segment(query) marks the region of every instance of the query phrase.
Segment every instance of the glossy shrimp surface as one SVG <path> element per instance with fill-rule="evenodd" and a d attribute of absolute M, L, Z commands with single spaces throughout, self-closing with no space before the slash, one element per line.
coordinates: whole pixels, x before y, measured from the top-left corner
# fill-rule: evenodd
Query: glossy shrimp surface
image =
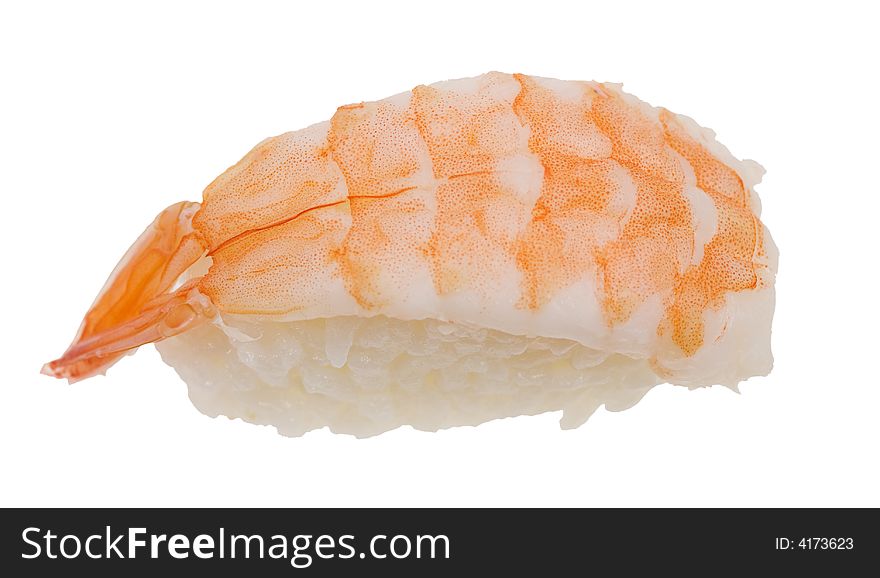
<path fill-rule="evenodd" d="M 762 173 L 755 163 L 738 161 L 691 120 L 641 102 L 613 85 L 552 80 L 516 74 L 489 73 L 484 76 L 423 86 L 381 101 L 340 107 L 330 121 L 265 140 L 205 189 L 202 203 L 179 203 L 163 212 L 126 255 L 84 321 L 77 338 L 62 358 L 46 365 L 44 372 L 75 381 L 102 372 L 126 351 L 224 316 L 301 320 L 346 315 L 445 320 L 473 324 L 510 333 L 571 339 L 590 347 L 651 359 L 658 375 L 687 384 L 696 356 L 736 350 L 748 336 L 736 332 L 733 311 L 748 307 L 749 296 L 772 290 L 776 251 L 758 216 L 759 205 L 753 188 Z M 211 265 L 203 276 L 183 275 L 198 262 Z"/>

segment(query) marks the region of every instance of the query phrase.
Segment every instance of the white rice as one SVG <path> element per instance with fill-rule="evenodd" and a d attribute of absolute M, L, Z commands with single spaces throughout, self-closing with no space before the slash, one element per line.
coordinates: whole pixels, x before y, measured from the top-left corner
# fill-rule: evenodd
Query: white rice
<path fill-rule="evenodd" d="M 225 415 L 252 423 L 274 426 L 282 435 L 295 436 L 325 426 L 336 432 L 366 437 L 405 425 L 430 431 L 453 426 L 476 425 L 493 419 L 563 410 L 562 428 L 578 427 L 603 403 L 610 410 L 623 410 L 635 404 L 659 381 L 647 360 L 600 352 L 569 340 L 519 336 L 493 330 L 431 320 L 405 321 L 379 316 L 369 318 L 346 317 L 300 321 L 264 321 L 258 323 L 229 319 L 205 325 L 157 344 L 160 354 L 188 384 L 190 398 L 198 409 L 209 416 Z"/>

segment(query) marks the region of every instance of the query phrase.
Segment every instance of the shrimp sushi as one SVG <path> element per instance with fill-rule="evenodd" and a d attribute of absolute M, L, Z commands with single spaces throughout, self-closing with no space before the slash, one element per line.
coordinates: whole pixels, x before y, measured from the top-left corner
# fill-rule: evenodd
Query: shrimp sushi
<path fill-rule="evenodd" d="M 406 425 L 425 431 L 560 410 L 562 428 L 578 427 L 600 406 L 619 411 L 634 405 L 653 386 L 665 382 L 693 388 L 718 384 L 732 387 L 748 377 L 766 375 L 772 367 L 770 344 L 777 251 L 760 217 L 760 204 L 754 189 L 764 170 L 755 162 L 738 160 L 692 119 L 648 105 L 611 84 L 494 73 L 419 87 L 383 100 L 340 106 L 329 121 L 267 139 L 207 186 L 200 203 L 184 201 L 163 210 L 127 252 L 88 311 L 70 348 L 42 372 L 74 382 L 99 374 L 140 346 L 151 342 L 187 384 L 192 402 L 202 413 L 273 426 L 283 435 L 297 436 L 318 427 L 365 437 Z"/>

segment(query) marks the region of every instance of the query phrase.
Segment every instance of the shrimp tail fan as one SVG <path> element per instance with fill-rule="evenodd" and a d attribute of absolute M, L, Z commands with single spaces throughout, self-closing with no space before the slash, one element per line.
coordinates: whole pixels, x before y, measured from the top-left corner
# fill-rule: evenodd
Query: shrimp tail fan
<path fill-rule="evenodd" d="M 199 294 L 194 281 L 172 288 L 179 276 L 205 253 L 203 243 L 191 225 L 192 216 L 199 208 L 199 203 L 179 202 L 162 211 L 125 254 L 109 278 L 86 314 L 73 342 L 61 357 L 44 365 L 42 373 L 67 380 L 72 383 L 104 372 L 128 352 L 142 345 L 175 335 L 212 316 L 212 307 L 209 301 Z"/>

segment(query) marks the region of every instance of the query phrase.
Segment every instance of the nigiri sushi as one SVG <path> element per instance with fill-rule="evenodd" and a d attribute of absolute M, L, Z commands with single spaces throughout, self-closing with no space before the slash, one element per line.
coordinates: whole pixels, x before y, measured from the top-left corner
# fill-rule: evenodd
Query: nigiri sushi
<path fill-rule="evenodd" d="M 183 201 L 164 210 L 129 249 L 94 302 L 69 349 L 42 372 L 72 382 L 102 373 L 127 353 L 151 341 L 187 384 L 191 400 L 203 413 L 274 426 L 282 435 L 297 436 L 318 427 L 366 437 L 405 425 L 427 430 L 561 410 L 563 428 L 580 426 L 600 405 L 614 411 L 632 406 L 653 386 L 665 382 L 691 387 L 736 383 L 769 372 L 777 249 L 759 216 L 761 206 L 754 190 L 764 171 L 755 161 L 739 161 L 693 120 L 644 103 L 613 84 L 569 81 L 495 72 L 421 87 L 382 100 L 341 106 L 329 121 L 265 140 L 205 188 L 201 203 Z"/>

